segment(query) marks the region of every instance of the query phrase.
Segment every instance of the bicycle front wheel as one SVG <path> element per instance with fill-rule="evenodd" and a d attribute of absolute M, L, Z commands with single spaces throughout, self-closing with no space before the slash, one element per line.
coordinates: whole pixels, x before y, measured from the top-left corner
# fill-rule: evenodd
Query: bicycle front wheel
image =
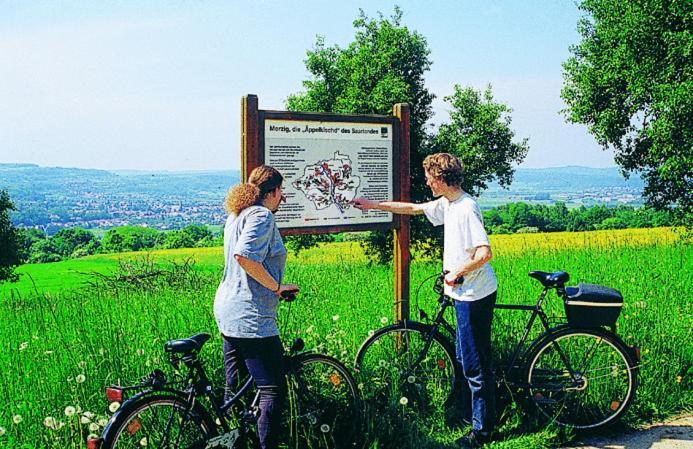
<path fill-rule="evenodd" d="M 104 431 L 102 449 L 121 449 L 151 447 L 173 449 L 181 449 L 204 448 L 208 440 L 216 434 L 215 427 L 208 414 L 197 405 L 191 409 L 183 399 L 173 394 L 162 394 L 157 393 L 146 395 L 124 403 L 122 408 L 113 418 Z"/>
<path fill-rule="evenodd" d="M 616 335 L 600 329 L 566 329 L 538 346 L 529 358 L 527 369 L 527 377 L 532 401 L 548 419 L 560 425 L 583 429 L 600 427 L 615 422 L 626 410 L 633 400 L 637 384 L 636 372 L 637 367 L 626 347 Z"/>
<path fill-rule="evenodd" d="M 306 353 L 293 360 L 288 373 L 288 404 L 286 412 L 286 426 L 287 435 L 285 439 L 289 448 L 340 448 L 353 447 L 358 439 L 360 424 L 360 399 L 355 381 L 345 366 L 334 358 L 323 355 Z"/>
<path fill-rule="evenodd" d="M 357 354 L 355 366 L 364 382 L 368 392 L 378 402 L 393 407 L 407 406 L 421 411 L 422 416 L 435 416 L 437 412 L 444 413 L 447 404 L 452 397 L 457 373 L 454 351 L 450 343 L 438 333 L 432 333 L 430 326 L 417 323 L 400 323 L 380 329 L 364 342 Z"/>

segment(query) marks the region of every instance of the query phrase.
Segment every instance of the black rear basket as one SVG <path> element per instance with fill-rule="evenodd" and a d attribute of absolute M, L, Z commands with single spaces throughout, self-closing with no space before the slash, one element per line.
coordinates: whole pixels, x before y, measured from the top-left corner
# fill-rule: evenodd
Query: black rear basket
<path fill-rule="evenodd" d="M 615 289 L 599 285 L 581 283 L 576 287 L 566 287 L 566 295 L 564 301 L 567 319 L 570 324 L 577 326 L 585 326 L 589 327 L 600 326 L 614 326 L 621 311 L 623 306 L 623 298 L 620 292 Z"/>

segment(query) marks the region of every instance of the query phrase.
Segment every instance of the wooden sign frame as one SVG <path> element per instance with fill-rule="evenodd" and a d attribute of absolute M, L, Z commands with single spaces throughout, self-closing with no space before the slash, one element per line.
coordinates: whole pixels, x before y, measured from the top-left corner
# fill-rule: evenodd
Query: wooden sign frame
<path fill-rule="evenodd" d="M 251 94 L 241 98 L 241 181 L 246 182 L 252 169 L 264 163 L 265 148 L 265 119 L 277 120 L 353 123 L 387 124 L 392 126 L 393 201 L 410 201 L 410 154 L 410 110 L 407 104 L 395 104 L 392 116 L 377 115 L 352 115 L 292 112 L 288 111 L 260 110 L 257 96 Z M 410 236 L 409 215 L 393 215 L 391 222 L 286 228 L 279 229 L 282 235 L 312 234 L 376 230 L 393 230 L 394 258 L 394 285 L 395 319 L 400 320 L 409 318 L 409 285 L 410 255 L 409 246 Z"/>

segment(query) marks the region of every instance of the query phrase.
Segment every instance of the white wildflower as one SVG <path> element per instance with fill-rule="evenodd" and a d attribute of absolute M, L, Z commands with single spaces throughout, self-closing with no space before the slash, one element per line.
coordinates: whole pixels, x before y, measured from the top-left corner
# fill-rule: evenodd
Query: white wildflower
<path fill-rule="evenodd" d="M 373 330 L 369 330 L 368 332 L 368 336 L 371 337 L 374 335 L 375 331 Z"/>
<path fill-rule="evenodd" d="M 388 318 L 383 316 L 380 320 L 381 324 L 383 324 L 384 325 L 388 323 Z"/>
<path fill-rule="evenodd" d="M 400 398 L 399 402 L 401 405 L 406 406 L 408 403 L 408 398 L 403 396 L 403 397 Z"/>
<path fill-rule="evenodd" d="M 91 420 L 90 418 L 86 416 L 82 416 L 80 419 L 80 422 L 83 424 L 88 424 L 92 421 Z"/>
<path fill-rule="evenodd" d="M 80 384 L 84 382 L 85 382 L 86 379 L 84 374 L 78 374 L 75 379 L 76 383 Z"/>
<path fill-rule="evenodd" d="M 93 421 L 89 426 L 89 431 L 92 432 L 97 432 L 99 429 L 99 425 L 97 423 L 93 423 Z"/>
<path fill-rule="evenodd" d="M 85 411 L 82 415 L 90 419 L 94 418 L 94 413 L 93 413 L 89 411 Z"/>
<path fill-rule="evenodd" d="M 112 402 L 109 406 L 109 410 L 113 413 L 114 413 L 119 409 L 120 405 L 120 403 L 116 401 L 117 402 Z"/>
<path fill-rule="evenodd" d="M 140 441 L 139 444 L 142 446 L 147 446 L 148 442 L 147 437 L 143 437 Z"/>
<path fill-rule="evenodd" d="M 322 424 L 320 427 L 321 432 L 326 433 L 328 433 L 330 430 L 330 426 L 327 424 Z"/>
<path fill-rule="evenodd" d="M 6 433 L 6 429 L 4 427 L 0 427 L 0 436 L 2 436 Z"/>
<path fill-rule="evenodd" d="M 49 416 L 44 419 L 44 425 L 49 428 L 55 430 L 57 430 L 58 426 L 58 424 L 57 420 L 53 417 Z"/>
<path fill-rule="evenodd" d="M 12 420 L 14 424 L 18 424 L 22 422 L 22 416 L 18 414 L 13 416 Z"/>
<path fill-rule="evenodd" d="M 412 384 L 415 383 L 416 379 L 415 376 L 411 375 L 407 378 L 408 383 Z"/>
<path fill-rule="evenodd" d="M 64 414 L 68 417 L 72 417 L 76 412 L 76 410 L 74 406 L 67 406 L 64 410 Z"/>
<path fill-rule="evenodd" d="M 339 315 L 334 315 L 333 317 L 332 315 L 332 320 L 335 321 L 337 321 L 339 319 Z"/>
<path fill-rule="evenodd" d="M 98 421 L 98 425 L 102 427 L 105 427 L 107 424 L 108 420 L 105 418 L 100 418 Z"/>

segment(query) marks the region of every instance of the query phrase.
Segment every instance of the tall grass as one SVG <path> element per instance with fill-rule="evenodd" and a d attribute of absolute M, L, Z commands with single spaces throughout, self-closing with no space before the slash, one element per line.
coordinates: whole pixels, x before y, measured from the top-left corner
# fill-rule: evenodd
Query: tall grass
<path fill-rule="evenodd" d="M 0 367 L 5 377 L 0 389 L 0 447 L 82 448 L 87 434 L 101 432 L 99 421 L 110 414 L 102 389 L 105 385 L 133 382 L 157 366 L 165 366 L 161 347 L 165 341 L 207 331 L 216 337 L 205 347 L 204 357 L 214 379 L 221 382 L 221 345 L 212 316 L 212 303 L 221 267 L 221 259 L 204 265 L 195 282 L 172 287 L 106 289 L 78 288 L 57 293 L 23 292 L 7 295 L 0 303 Z M 499 302 L 531 304 L 541 287 L 526 275 L 529 270 L 567 270 L 573 283 L 584 282 L 604 284 L 621 290 L 626 300 L 617 331 L 629 344 L 636 343 L 642 348 L 643 361 L 636 401 L 624 421 L 633 424 L 689 409 L 692 402 L 691 302 L 692 267 L 690 246 L 673 242 L 631 244 L 606 244 L 599 248 L 545 248 L 526 246 L 521 252 L 505 251 L 499 246 L 492 264 L 499 278 Z M 287 268 L 286 279 L 303 287 L 300 299 L 290 304 L 283 303 L 279 312 L 280 328 L 285 343 L 300 335 L 310 347 L 333 355 L 350 365 L 357 349 L 369 332 L 392 320 L 392 267 L 370 266 L 354 248 L 337 246 L 329 254 L 307 253 L 305 261 L 292 259 Z M 447 447 L 463 430 L 446 427 L 443 423 L 430 427 L 405 407 L 390 429 L 369 428 L 372 447 Z M 550 447 L 567 437 L 554 429 L 526 434 L 520 411 L 510 408 L 500 429 L 500 441 L 492 447 Z M 497 311 L 494 323 L 494 342 L 499 353 L 507 353 L 528 317 L 521 312 Z M 439 270 L 438 263 L 428 262 L 412 265 L 412 297 L 421 280 Z M 435 297 L 429 286 L 423 287 L 417 304 L 430 312 L 435 308 Z M 560 301 L 548 302 L 555 314 L 563 314 Z M 412 317 L 417 309 L 412 303 Z"/>

